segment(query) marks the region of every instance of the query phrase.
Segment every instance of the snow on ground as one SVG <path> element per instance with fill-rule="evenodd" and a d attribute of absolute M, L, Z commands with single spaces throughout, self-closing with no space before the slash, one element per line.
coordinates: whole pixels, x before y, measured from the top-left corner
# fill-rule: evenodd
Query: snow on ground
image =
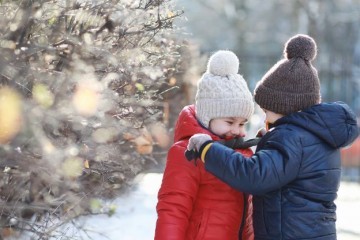
<path fill-rule="evenodd" d="M 82 223 L 86 229 L 91 231 L 87 236 L 83 235 L 84 239 L 88 239 L 86 237 L 98 240 L 149 240 L 154 239 L 154 233 L 157 216 L 155 208 L 157 201 L 157 195 L 162 179 L 162 174 L 156 173 L 151 173 L 142 175 L 137 178 L 138 182 L 134 187 L 133 191 L 111 202 L 117 206 L 117 210 L 115 214 L 110 217 L 102 215 L 89 217 Z"/>
<path fill-rule="evenodd" d="M 340 189 L 338 193 L 338 199 L 336 200 L 337 208 L 337 222 L 338 240 L 360 240 L 360 225 L 359 221 L 360 215 L 360 183 L 350 182 L 341 182 Z"/>
<path fill-rule="evenodd" d="M 139 178 L 139 182 L 131 193 L 116 200 L 112 203 L 117 205 L 117 211 L 112 217 L 104 216 L 94 216 L 86 219 L 84 226 L 89 230 L 93 231 L 88 236 L 84 236 L 84 239 L 91 239 L 101 240 L 105 239 L 116 240 L 150 240 L 154 238 L 154 232 L 156 221 L 156 213 L 155 208 L 157 201 L 157 193 L 161 183 L 162 174 L 156 173 L 148 173 Z M 339 196 L 336 202 L 338 209 L 337 211 L 338 217 L 337 225 L 338 229 L 338 240 L 360 240 L 360 234 L 359 220 L 360 216 L 360 183 L 342 182 L 340 187 Z"/>

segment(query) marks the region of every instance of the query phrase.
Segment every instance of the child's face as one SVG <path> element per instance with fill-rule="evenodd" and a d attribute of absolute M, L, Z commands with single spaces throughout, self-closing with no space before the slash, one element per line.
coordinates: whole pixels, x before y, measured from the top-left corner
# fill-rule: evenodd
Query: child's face
<path fill-rule="evenodd" d="M 272 111 L 264 109 L 262 109 L 264 112 L 266 116 L 265 122 L 267 122 L 271 124 L 272 124 L 277 120 L 280 118 L 282 118 L 284 115 L 272 112 Z"/>
<path fill-rule="evenodd" d="M 238 117 L 228 117 L 224 118 L 215 118 L 210 121 L 209 126 L 210 130 L 214 133 L 221 137 L 226 138 L 231 138 L 239 136 L 243 137 L 246 135 L 245 126 L 246 122 L 247 124 L 247 119 L 242 118 Z"/>

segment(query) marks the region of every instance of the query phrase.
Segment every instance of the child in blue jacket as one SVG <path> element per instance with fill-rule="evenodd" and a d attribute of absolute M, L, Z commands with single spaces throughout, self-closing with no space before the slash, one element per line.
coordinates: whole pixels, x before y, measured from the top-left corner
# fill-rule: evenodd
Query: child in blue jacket
<path fill-rule="evenodd" d="M 317 70 L 312 66 L 311 62 L 316 56 L 317 50 L 315 41 L 307 35 L 295 35 L 285 44 L 284 57 L 268 71 L 257 85 L 254 92 L 255 100 L 264 111 L 266 116 L 266 121 L 272 126 L 259 143 L 255 154 L 250 157 L 245 157 L 218 143 L 214 142 L 205 134 L 197 134 L 190 138 L 188 146 L 189 150 L 195 149 L 199 152 L 207 170 L 231 186 L 241 191 L 253 194 L 253 219 L 255 239 L 272 240 L 308 239 L 325 240 L 336 240 L 336 206 L 334 202 L 336 198 L 340 182 L 341 168 L 340 149 L 352 143 L 359 134 L 355 113 L 343 102 L 321 103 L 320 86 Z"/>

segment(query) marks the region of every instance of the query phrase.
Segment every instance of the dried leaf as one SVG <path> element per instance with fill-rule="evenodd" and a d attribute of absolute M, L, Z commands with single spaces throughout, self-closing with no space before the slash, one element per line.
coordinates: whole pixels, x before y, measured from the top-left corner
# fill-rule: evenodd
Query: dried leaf
<path fill-rule="evenodd" d="M 5 48 L 12 49 L 16 49 L 16 42 L 10 40 L 6 40 L 2 39 L 1 41 L 0 39 L 0 47 Z"/>
<path fill-rule="evenodd" d="M 18 233 L 14 230 L 15 229 L 10 227 L 6 227 L 1 229 L 1 234 L 0 236 L 5 237 L 10 237 L 18 234 L 15 233 Z"/>
<path fill-rule="evenodd" d="M 157 143 L 160 147 L 164 148 L 168 147 L 170 142 L 170 138 L 166 129 L 164 126 L 158 123 L 159 124 L 153 124 L 150 129 L 152 135 Z"/>
<path fill-rule="evenodd" d="M 73 98 L 73 104 L 76 110 L 82 115 L 86 116 L 90 116 L 95 114 L 98 108 L 99 102 L 99 94 L 97 90 L 93 87 L 89 86 L 85 84 L 80 84 L 77 88 Z"/>
<path fill-rule="evenodd" d="M 83 161 L 81 158 L 75 157 L 73 158 L 69 158 L 64 161 L 62 165 L 62 174 L 67 177 L 70 178 L 75 178 L 81 175 L 82 174 L 83 166 Z"/>
<path fill-rule="evenodd" d="M 135 85 L 139 92 L 140 91 L 144 91 L 145 89 L 144 85 L 140 83 L 136 83 Z"/>
<path fill-rule="evenodd" d="M 87 169 L 91 168 L 89 166 L 89 162 L 90 161 L 86 160 L 84 162 L 84 167 Z"/>
<path fill-rule="evenodd" d="M 117 207 L 116 205 L 111 205 L 108 212 L 108 216 L 110 217 L 116 213 Z"/>
<path fill-rule="evenodd" d="M 137 152 L 144 155 L 149 154 L 151 154 L 153 150 L 153 146 L 151 145 L 137 145 Z"/>
<path fill-rule="evenodd" d="M 118 134 L 118 131 L 114 128 L 101 128 L 96 130 L 95 130 L 92 135 L 92 139 L 93 138 L 95 142 L 99 143 L 103 143 L 110 142 L 115 140 Z"/>
<path fill-rule="evenodd" d="M 151 135 L 146 128 L 143 128 L 141 131 L 141 135 L 133 140 L 133 141 L 136 145 L 137 149 L 137 152 L 141 154 L 148 154 L 152 153 L 153 149 L 153 140 Z"/>
<path fill-rule="evenodd" d="M 8 87 L 4 87 L 0 89 L 0 144 L 4 144 L 8 142 L 19 132 L 21 128 L 22 118 L 22 111 L 21 106 L 22 102 L 20 97 L 16 91 Z"/>
<path fill-rule="evenodd" d="M 152 141 L 150 141 L 144 136 L 140 136 L 135 139 L 132 141 L 136 144 L 137 150 L 140 154 L 148 154 L 152 153 L 153 148 L 152 143 Z"/>
<path fill-rule="evenodd" d="M 133 134 L 129 133 L 124 133 L 123 136 L 124 139 L 130 141 L 130 140 L 134 140 L 135 138 L 135 136 Z"/>
<path fill-rule="evenodd" d="M 32 90 L 33 98 L 42 106 L 46 108 L 47 108 L 53 105 L 54 101 L 54 96 L 47 86 L 43 84 L 35 84 Z"/>
<path fill-rule="evenodd" d="M 175 86 L 177 82 L 177 79 L 175 77 L 171 77 L 169 81 L 169 85 L 171 86 Z"/>
<path fill-rule="evenodd" d="M 98 199 L 91 199 L 90 202 L 90 208 L 93 213 L 101 212 L 100 211 L 100 210 L 102 206 L 101 201 Z"/>

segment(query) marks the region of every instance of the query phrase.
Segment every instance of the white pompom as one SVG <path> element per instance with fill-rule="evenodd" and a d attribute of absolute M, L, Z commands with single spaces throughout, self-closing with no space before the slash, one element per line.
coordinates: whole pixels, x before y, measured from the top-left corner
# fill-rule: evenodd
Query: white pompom
<path fill-rule="evenodd" d="M 216 75 L 223 76 L 231 75 L 233 74 L 237 74 L 239 69 L 239 60 L 237 56 L 232 52 L 230 51 L 220 50 L 215 53 L 210 57 L 207 68 L 209 73 Z"/>

